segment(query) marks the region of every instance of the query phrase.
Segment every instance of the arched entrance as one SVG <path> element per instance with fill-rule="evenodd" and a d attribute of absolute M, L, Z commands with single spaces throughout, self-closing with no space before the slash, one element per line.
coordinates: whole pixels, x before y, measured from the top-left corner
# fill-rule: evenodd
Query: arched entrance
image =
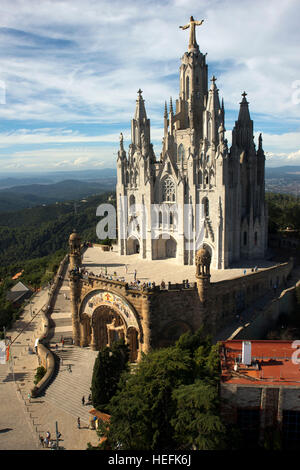
<path fill-rule="evenodd" d="M 96 350 L 101 350 L 107 346 L 111 346 L 114 342 L 124 338 L 125 341 L 125 323 L 121 317 L 111 306 L 107 305 L 101 305 L 95 309 L 92 318 L 93 342 Z"/>
<path fill-rule="evenodd" d="M 170 237 L 165 239 L 160 234 L 159 238 L 153 241 L 153 258 L 155 259 L 176 258 L 177 247 L 177 243 L 175 239 L 171 236 Z"/>
<path fill-rule="evenodd" d="M 130 237 L 127 241 L 127 255 L 136 254 L 140 252 L 140 246 L 139 241 L 138 239 L 134 237 Z"/>
<path fill-rule="evenodd" d="M 132 306 L 124 299 L 115 293 L 100 289 L 96 289 L 89 292 L 82 301 L 80 308 L 81 345 L 86 346 L 91 345 L 92 350 L 100 350 L 108 346 L 109 348 L 116 341 L 123 339 L 129 347 L 130 353 L 130 361 L 134 362 L 138 359 L 140 347 L 143 342 L 143 336 L 142 329 L 135 312 Z"/>

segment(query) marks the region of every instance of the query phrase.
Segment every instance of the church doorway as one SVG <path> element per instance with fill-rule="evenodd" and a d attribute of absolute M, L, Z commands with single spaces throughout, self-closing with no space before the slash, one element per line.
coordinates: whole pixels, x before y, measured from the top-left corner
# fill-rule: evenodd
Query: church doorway
<path fill-rule="evenodd" d="M 140 246 L 139 241 L 138 239 L 134 237 L 130 237 L 127 241 L 127 254 L 129 255 L 134 254 L 138 254 L 140 251 Z"/>
<path fill-rule="evenodd" d="M 164 239 L 160 234 L 159 238 L 154 240 L 153 245 L 153 258 L 155 259 L 176 258 L 177 248 L 177 242 L 171 235 L 170 238 Z"/>
<path fill-rule="evenodd" d="M 94 337 L 95 350 L 101 350 L 107 346 L 111 346 L 113 342 L 121 339 L 125 339 L 125 325 L 120 315 L 117 314 L 115 310 L 108 305 L 101 305 L 95 309 L 92 318 L 92 326 Z"/>
<path fill-rule="evenodd" d="M 134 362 L 137 360 L 138 350 L 138 333 L 136 329 L 132 327 L 127 329 L 126 325 L 122 317 L 118 314 L 116 310 L 109 305 L 104 304 L 97 307 L 93 313 L 92 318 L 92 330 L 94 346 L 95 350 L 101 350 L 108 346 L 111 347 L 113 343 L 120 340 L 124 340 L 128 344 L 130 352 L 130 362 Z"/>

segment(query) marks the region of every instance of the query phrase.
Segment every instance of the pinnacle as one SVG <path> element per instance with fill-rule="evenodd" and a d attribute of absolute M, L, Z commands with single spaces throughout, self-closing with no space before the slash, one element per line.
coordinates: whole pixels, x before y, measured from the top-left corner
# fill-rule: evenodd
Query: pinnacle
<path fill-rule="evenodd" d="M 240 121 L 249 121 L 251 120 L 248 106 L 249 102 L 246 99 L 247 93 L 244 91 L 242 94 L 243 99 L 242 100 L 240 103 L 240 109 L 238 119 Z"/>

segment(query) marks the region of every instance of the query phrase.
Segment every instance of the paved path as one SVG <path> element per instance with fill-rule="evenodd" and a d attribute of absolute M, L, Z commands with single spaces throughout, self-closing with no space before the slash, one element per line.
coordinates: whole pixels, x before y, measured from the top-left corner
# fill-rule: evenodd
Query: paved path
<path fill-rule="evenodd" d="M 88 396 L 95 356 L 95 352 L 88 349 L 83 349 L 67 345 L 63 351 L 58 350 L 57 355 L 63 357 L 63 364 L 60 363 L 59 374 L 43 396 L 28 400 L 28 393 L 33 387 L 33 381 L 38 365 L 37 356 L 32 352 L 36 338 L 40 336 L 43 328 L 40 313 L 32 319 L 31 310 L 37 312 L 48 300 L 48 293 L 45 289 L 32 298 L 32 310 L 29 305 L 25 309 L 23 315 L 7 333 L 14 342 L 12 347 L 13 369 L 6 365 L 0 365 L 0 450 L 32 450 L 41 449 L 39 442 L 39 435 L 45 435 L 48 430 L 55 437 L 56 421 L 61 435 L 60 448 L 70 450 L 86 450 L 88 441 L 97 446 L 98 438 L 96 432 L 88 428 L 88 422 L 90 405 L 82 405 L 80 398 L 84 395 Z M 66 280 L 60 289 L 55 307 L 56 322 L 58 323 L 58 332 L 54 332 L 53 340 L 59 339 L 62 333 L 65 337 L 70 334 L 70 320 L 68 300 L 63 295 L 68 292 L 68 284 Z M 77 429 L 77 417 L 81 417 L 81 429 Z M 55 353 L 55 341 L 50 345 Z M 68 372 L 67 367 L 71 363 L 72 372 Z"/>
<path fill-rule="evenodd" d="M 105 252 L 99 247 L 89 247 L 84 253 L 82 263 L 90 274 L 94 273 L 97 275 L 103 272 L 113 276 L 116 272 L 116 278 L 124 279 L 128 282 L 134 281 L 134 271 L 137 270 L 137 278 L 142 282 L 155 282 L 158 286 L 163 279 L 165 282 L 180 283 L 186 279 L 192 282 L 196 282 L 196 266 L 182 265 L 177 264 L 175 259 L 154 260 L 150 261 L 141 259 L 139 254 L 120 256 L 117 252 L 117 247 L 113 246 L 113 251 Z M 256 266 L 260 269 L 264 269 L 279 264 L 268 261 L 253 261 L 250 263 L 246 261 L 243 267 L 239 267 L 223 270 L 211 270 L 211 282 L 217 282 L 222 280 L 236 278 L 244 275 L 244 269 L 246 269 L 248 275 L 252 268 Z"/>

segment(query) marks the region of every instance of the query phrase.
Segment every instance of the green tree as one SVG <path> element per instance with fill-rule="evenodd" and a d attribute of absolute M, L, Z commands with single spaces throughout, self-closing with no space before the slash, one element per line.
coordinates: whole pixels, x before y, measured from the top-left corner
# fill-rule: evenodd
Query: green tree
<path fill-rule="evenodd" d="M 223 448 L 224 444 L 225 427 L 222 423 L 219 412 L 218 391 L 219 369 L 218 348 L 211 345 L 210 339 L 200 330 L 194 334 L 187 333 L 180 338 L 174 346 L 153 351 L 143 357 L 134 374 L 127 373 L 122 375 L 117 392 L 110 401 L 108 408 L 111 418 L 109 428 L 102 427 L 100 433 L 106 437 L 111 449 L 134 450 L 152 450 L 192 448 L 210 449 Z"/>
<path fill-rule="evenodd" d="M 112 347 L 107 347 L 100 351 L 95 361 L 92 378 L 91 390 L 93 407 L 102 411 L 105 411 L 110 400 L 114 395 L 116 393 L 121 374 L 129 369 L 128 363 L 129 357 L 129 347 L 121 340 L 113 343 Z"/>
<path fill-rule="evenodd" d="M 184 385 L 173 391 L 173 397 L 177 403 L 176 416 L 171 420 L 174 430 L 178 448 L 197 450 L 219 450 L 225 447 L 225 439 L 226 429 L 219 415 L 219 410 L 218 389 L 214 381 L 204 380 L 197 380 L 192 385 Z"/>

